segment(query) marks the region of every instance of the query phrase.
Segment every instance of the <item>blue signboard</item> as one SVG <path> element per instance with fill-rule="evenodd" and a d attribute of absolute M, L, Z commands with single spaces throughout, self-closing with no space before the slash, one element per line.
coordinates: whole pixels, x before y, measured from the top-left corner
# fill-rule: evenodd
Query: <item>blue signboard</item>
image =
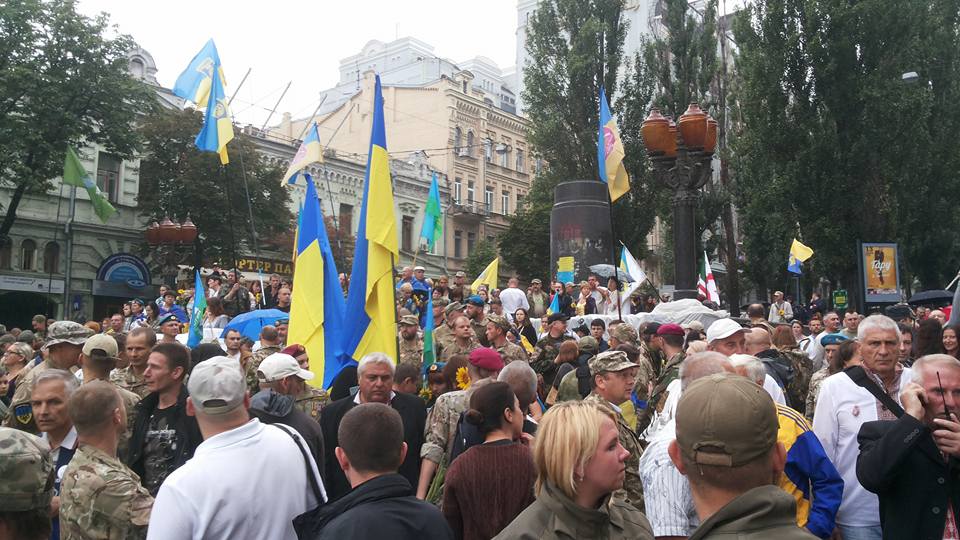
<path fill-rule="evenodd" d="M 136 256 L 126 253 L 116 253 L 106 258 L 100 266 L 97 273 L 97 280 L 107 282 L 124 284 L 133 289 L 141 289 L 149 285 L 151 281 L 149 269 L 143 260 Z"/>

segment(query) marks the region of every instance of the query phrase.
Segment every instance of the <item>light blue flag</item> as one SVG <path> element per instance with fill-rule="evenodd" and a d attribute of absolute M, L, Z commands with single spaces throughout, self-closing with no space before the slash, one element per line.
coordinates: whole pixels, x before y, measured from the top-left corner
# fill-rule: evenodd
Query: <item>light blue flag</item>
<path fill-rule="evenodd" d="M 440 196 L 436 172 L 434 171 L 428 198 L 426 205 L 424 219 L 420 237 L 427 241 L 429 250 L 433 249 L 437 237 L 442 231 L 443 226 Z"/>
<path fill-rule="evenodd" d="M 215 71 L 219 72 L 221 78 L 220 83 L 225 86 L 220 60 L 214 41 L 210 39 L 204 46 L 178 78 L 173 88 L 174 95 L 195 103 L 201 108 L 206 106 L 211 87 L 212 78 Z"/>
<path fill-rule="evenodd" d="M 190 349 L 200 344 L 203 338 L 203 326 L 207 305 L 206 294 L 199 271 L 195 271 L 195 281 L 194 302 L 190 320 L 190 327 L 187 345 Z"/>

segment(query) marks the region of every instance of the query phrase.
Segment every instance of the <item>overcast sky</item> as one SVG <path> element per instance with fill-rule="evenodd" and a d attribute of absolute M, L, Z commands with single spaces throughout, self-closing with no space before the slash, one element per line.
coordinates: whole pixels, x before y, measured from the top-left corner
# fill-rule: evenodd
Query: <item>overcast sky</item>
<path fill-rule="evenodd" d="M 271 0 L 267 2 L 211 0 L 148 2 L 141 0 L 79 0 L 78 9 L 88 16 L 107 11 L 121 32 L 129 34 L 154 57 L 158 68 L 157 78 L 162 85 L 171 87 L 180 73 L 210 37 L 215 40 L 226 75 L 228 96 L 233 94 L 248 68 L 253 69 L 231 107 L 239 124 L 264 122 L 288 81 L 293 83 L 270 122 L 275 125 L 284 111 L 291 112 L 295 118 L 310 115 L 319 102 L 318 91 L 334 86 L 339 78 L 339 60 L 358 53 L 369 40 L 376 39 L 386 42 L 399 37 L 411 36 L 433 45 L 437 56 L 461 61 L 477 56 L 488 56 L 502 68 L 515 64 L 516 0 L 489 0 L 485 2 L 469 2 L 449 0 L 416 0 L 404 2 L 381 0 L 361 0 L 347 1 Z"/>

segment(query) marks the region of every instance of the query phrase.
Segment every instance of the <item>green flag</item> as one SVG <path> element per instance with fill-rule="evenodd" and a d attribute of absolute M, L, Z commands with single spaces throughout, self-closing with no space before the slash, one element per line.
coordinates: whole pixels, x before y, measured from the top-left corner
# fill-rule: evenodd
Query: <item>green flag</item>
<path fill-rule="evenodd" d="M 81 161 L 73 148 L 68 146 L 66 154 L 63 177 L 63 182 L 68 185 L 85 188 L 96 213 L 100 220 L 105 223 L 112 216 L 118 211 L 112 206 L 99 189 L 96 183 L 84 169 Z"/>

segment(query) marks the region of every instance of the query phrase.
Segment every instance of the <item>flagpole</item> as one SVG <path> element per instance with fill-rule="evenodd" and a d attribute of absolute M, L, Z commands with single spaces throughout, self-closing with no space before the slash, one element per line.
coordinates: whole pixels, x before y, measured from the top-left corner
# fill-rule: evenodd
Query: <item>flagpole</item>
<path fill-rule="evenodd" d="M 618 320 L 622 321 L 622 293 L 620 290 L 620 281 L 617 272 L 615 240 L 616 236 L 615 237 L 613 214 L 613 201 L 609 190 L 609 186 L 607 186 L 607 190 L 609 210 L 609 217 L 611 236 L 611 265 L 613 268 L 613 276 L 617 286 L 617 300 L 616 298 Z"/>
<path fill-rule="evenodd" d="M 396 364 L 400 364 L 400 357 L 399 324 L 398 308 L 395 300 L 395 304 L 393 310 L 395 324 L 394 329 L 394 335 L 396 347 Z M 391 283 L 396 291 L 396 286 L 397 282 L 396 277 L 396 270 L 395 257 L 391 251 Z"/>
<path fill-rule="evenodd" d="M 57 210 L 55 222 L 53 242 L 56 245 L 57 240 L 59 221 L 63 195 L 64 183 L 61 182 L 58 198 Z M 51 266 L 50 271 L 48 274 L 47 292 L 48 298 L 51 293 L 52 285 L 52 281 L 53 273 L 58 269 Z M 45 311 L 47 314 L 48 318 L 56 318 L 56 314 L 50 311 L 50 306 L 51 302 L 48 301 Z M 63 315 L 62 319 L 66 319 L 66 305 L 64 305 Z"/>
<path fill-rule="evenodd" d="M 73 222 L 75 218 L 76 200 L 77 186 L 72 186 L 70 193 L 69 212 L 69 216 L 65 226 L 65 240 L 66 246 L 65 253 L 66 257 L 65 266 L 64 283 L 63 300 L 64 320 L 70 320 L 70 301 L 72 272 L 73 246 Z"/>
<path fill-rule="evenodd" d="M 417 257 L 419 253 L 421 246 L 418 240 L 418 244 L 413 257 L 412 264 L 411 266 L 416 266 Z"/>

